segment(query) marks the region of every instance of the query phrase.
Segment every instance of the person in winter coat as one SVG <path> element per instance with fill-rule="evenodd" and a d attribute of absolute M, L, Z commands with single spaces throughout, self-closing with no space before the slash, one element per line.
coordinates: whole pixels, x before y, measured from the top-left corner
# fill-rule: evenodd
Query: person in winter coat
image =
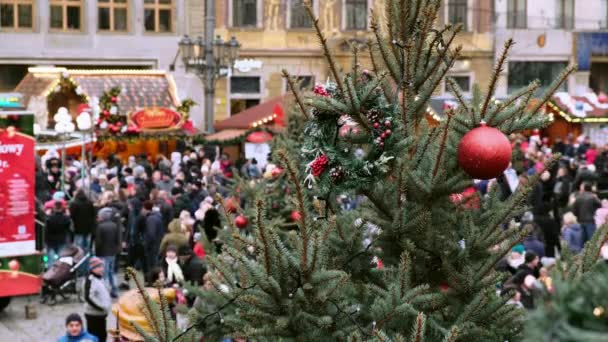
<path fill-rule="evenodd" d="M 69 212 L 73 223 L 74 231 L 74 243 L 83 248 L 85 252 L 88 252 L 91 246 L 90 245 L 91 234 L 94 232 L 96 223 L 95 220 L 95 208 L 91 200 L 86 195 L 84 190 L 80 189 L 77 192 L 73 200 L 69 205 Z"/>
<path fill-rule="evenodd" d="M 97 337 L 87 332 L 83 327 L 83 322 L 81 316 L 76 313 L 72 313 L 66 317 L 66 335 L 65 335 L 58 339 L 58 342 L 99 342 Z"/>
<path fill-rule="evenodd" d="M 159 211 L 155 209 L 151 201 L 146 201 L 142 210 L 142 213 L 145 217 L 145 221 L 143 229 L 144 253 L 145 262 L 144 267 L 144 273 L 146 273 L 153 269 L 157 265 L 159 248 L 163 234 L 163 220 Z"/>
<path fill-rule="evenodd" d="M 179 247 L 183 246 L 187 246 L 189 244 L 189 240 L 183 229 L 181 219 L 175 219 L 170 222 L 168 230 L 169 231 L 163 238 L 160 244 L 159 255 L 164 255 L 166 250 L 169 245 L 172 245 L 179 249 Z"/>
<path fill-rule="evenodd" d="M 103 259 L 105 266 L 105 271 L 104 278 L 109 281 L 111 288 L 111 297 L 116 298 L 118 294 L 114 273 L 116 258 L 116 256 L 120 253 L 122 244 L 121 237 L 122 234 L 120 225 L 115 221 L 115 209 L 106 207 L 100 210 L 98 216 L 98 224 L 95 236 L 95 250 L 96 256 Z"/>
<path fill-rule="evenodd" d="M 65 246 L 69 239 L 69 235 L 71 234 L 71 219 L 65 214 L 64 205 L 60 202 L 55 202 L 52 214 L 48 217 L 45 228 L 45 239 L 47 255 L 51 263 L 58 258 L 60 252 Z"/>
<path fill-rule="evenodd" d="M 601 208 L 597 209 L 595 215 L 595 221 L 596 227 L 600 227 L 603 225 L 608 223 L 608 199 L 603 199 L 601 202 Z"/>
<path fill-rule="evenodd" d="M 592 192 L 592 185 L 589 183 L 583 183 L 581 186 L 581 192 L 577 195 L 572 208 L 573 213 L 577 218 L 584 231 L 584 242 L 590 240 L 596 229 L 594 216 L 597 209 L 601 208 L 601 203 L 597 195 Z"/>
<path fill-rule="evenodd" d="M 526 252 L 531 251 L 537 254 L 541 258 L 545 256 L 545 246 L 538 238 L 537 234 L 534 233 L 533 228 L 534 230 L 533 224 L 526 224 L 523 229 L 530 229 L 531 233 L 524 239 L 523 243 Z"/>
<path fill-rule="evenodd" d="M 182 285 L 185 279 L 184 276 L 183 271 L 179 264 L 179 260 L 177 256 L 177 247 L 173 245 L 168 245 L 164 254 L 165 258 L 161 262 L 161 269 L 163 273 L 164 277 L 164 285 L 167 286 Z"/>
<path fill-rule="evenodd" d="M 192 249 L 188 246 L 183 246 L 178 249 L 178 254 L 185 281 L 191 283 L 195 285 L 203 285 L 203 277 L 206 272 L 206 269 L 201 260 L 193 253 Z"/>
<path fill-rule="evenodd" d="M 106 323 L 107 316 L 111 309 L 112 301 L 109 292 L 105 286 L 103 279 L 104 269 L 104 263 L 100 258 L 92 257 L 89 261 L 89 274 L 85 281 L 84 288 L 84 297 L 85 301 L 84 308 L 88 332 L 96 337 L 101 341 L 106 341 L 107 334 Z"/>
<path fill-rule="evenodd" d="M 577 254 L 582 250 L 584 245 L 583 234 L 583 230 L 580 224 L 578 224 L 576 216 L 573 213 L 569 212 L 564 215 L 563 219 L 564 225 L 562 229 L 562 236 L 571 252 Z"/>

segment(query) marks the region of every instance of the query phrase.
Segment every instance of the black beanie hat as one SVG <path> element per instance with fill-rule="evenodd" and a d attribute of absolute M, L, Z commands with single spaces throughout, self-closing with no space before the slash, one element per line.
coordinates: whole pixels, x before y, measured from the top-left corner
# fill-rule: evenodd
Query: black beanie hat
<path fill-rule="evenodd" d="M 67 316 L 65 325 L 67 325 L 71 322 L 77 321 L 78 322 L 82 325 L 82 319 L 80 315 L 76 313 L 73 313 Z"/>

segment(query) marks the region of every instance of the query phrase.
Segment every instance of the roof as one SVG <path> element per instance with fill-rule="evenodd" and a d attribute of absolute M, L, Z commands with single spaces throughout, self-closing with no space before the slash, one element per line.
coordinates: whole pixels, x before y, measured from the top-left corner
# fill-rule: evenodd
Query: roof
<path fill-rule="evenodd" d="M 229 129 L 243 129 L 245 130 L 253 128 L 255 123 L 257 127 L 259 121 L 266 119 L 272 120 L 276 105 L 283 106 L 289 95 L 278 96 L 256 106 L 247 109 L 224 120 L 215 123 L 214 127 L 217 131 Z"/>
<path fill-rule="evenodd" d="M 117 97 L 122 110 L 128 112 L 147 107 L 165 107 L 169 108 L 179 106 L 179 101 L 175 84 L 173 78 L 164 71 L 154 70 L 74 70 L 63 68 L 29 68 L 28 73 L 18 85 L 14 91 L 24 94 L 24 102 L 28 103 L 31 96 L 46 95 L 55 87 L 62 77 L 69 77 L 81 88 L 83 93 L 90 97 L 101 97 L 103 93 L 113 87 L 120 87 L 124 91 Z"/>
<path fill-rule="evenodd" d="M 578 96 L 574 96 L 564 92 L 559 92 L 554 94 L 551 100 L 548 104 L 549 108 L 557 112 L 569 122 L 608 122 L 608 97 L 600 95 L 599 97 L 594 93 L 588 93 Z"/>
<path fill-rule="evenodd" d="M 243 135 L 247 132 L 247 130 L 241 129 L 226 129 L 209 135 L 204 138 L 208 141 L 214 141 L 221 142 L 230 140 L 241 137 Z"/>

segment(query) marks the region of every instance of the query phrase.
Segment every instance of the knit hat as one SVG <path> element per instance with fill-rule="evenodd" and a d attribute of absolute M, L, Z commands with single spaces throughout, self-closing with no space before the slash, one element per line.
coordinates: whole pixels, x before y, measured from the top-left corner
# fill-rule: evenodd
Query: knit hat
<path fill-rule="evenodd" d="M 81 317 L 80 315 L 76 313 L 72 313 L 67 316 L 65 323 L 65 325 L 67 325 L 72 322 L 78 322 L 82 325 L 83 322 Z"/>
<path fill-rule="evenodd" d="M 89 261 L 89 271 L 93 271 L 95 269 L 99 267 L 103 267 L 104 265 L 104 264 L 103 260 L 97 257 L 91 257 Z"/>
<path fill-rule="evenodd" d="M 521 244 L 519 244 L 515 246 L 511 249 L 512 252 L 516 252 L 520 254 L 524 254 L 525 250 L 525 247 Z"/>
<path fill-rule="evenodd" d="M 61 191 L 58 191 L 53 194 L 53 200 L 57 201 L 61 201 L 65 199 L 65 193 Z"/>

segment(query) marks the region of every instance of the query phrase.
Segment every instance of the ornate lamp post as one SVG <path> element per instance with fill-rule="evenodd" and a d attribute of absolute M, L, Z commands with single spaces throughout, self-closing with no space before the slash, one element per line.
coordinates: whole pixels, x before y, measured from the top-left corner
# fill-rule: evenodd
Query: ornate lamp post
<path fill-rule="evenodd" d="M 85 160 L 87 160 L 86 155 L 86 140 L 87 136 L 91 133 L 92 125 L 92 121 L 91 116 L 88 112 L 84 111 L 85 112 L 80 113 L 76 120 L 77 125 L 78 129 L 81 133 L 83 142 L 81 149 L 81 177 L 83 184 L 82 184 L 84 188 L 85 184 L 85 175 L 87 174 L 85 169 L 89 167 L 88 163 L 85 164 Z"/>
<path fill-rule="evenodd" d="M 205 90 L 205 124 L 207 132 L 212 133 L 214 121 L 214 105 L 215 83 L 217 78 L 226 76 L 237 58 L 241 44 L 233 36 L 229 41 L 225 41 L 219 36 L 213 39 L 214 22 L 215 20 L 211 15 L 206 18 L 206 24 L 205 39 L 199 37 L 194 40 L 187 35 L 182 38 L 178 45 L 182 60 L 187 72 L 191 71 L 197 75 L 203 82 Z M 214 13 L 213 6 L 213 0 L 207 0 L 207 13 Z"/>
<path fill-rule="evenodd" d="M 68 111 L 65 107 L 60 107 L 56 113 L 53 118 L 55 122 L 54 130 L 60 136 L 62 144 L 61 163 L 61 191 L 66 193 L 65 184 L 65 174 L 66 152 L 66 140 L 75 130 L 75 126 L 70 115 Z"/>

